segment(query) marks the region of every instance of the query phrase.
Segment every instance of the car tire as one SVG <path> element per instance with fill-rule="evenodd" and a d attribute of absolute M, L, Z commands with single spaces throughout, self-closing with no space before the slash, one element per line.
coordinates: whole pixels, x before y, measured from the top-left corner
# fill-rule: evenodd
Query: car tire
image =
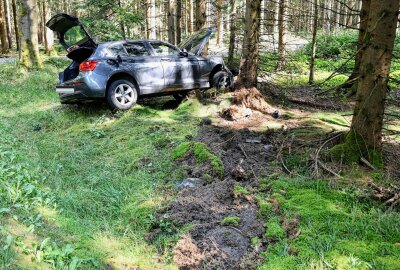
<path fill-rule="evenodd" d="M 213 87 L 219 92 L 223 92 L 229 89 L 231 83 L 230 80 L 230 75 L 225 71 L 220 71 L 215 74 L 214 75 L 212 79 L 212 87 Z"/>
<path fill-rule="evenodd" d="M 187 93 L 175 93 L 177 94 L 173 94 L 173 96 L 175 99 L 176 100 L 180 102 L 184 100 L 187 96 Z"/>
<path fill-rule="evenodd" d="M 115 81 L 110 84 L 107 90 L 107 94 L 106 96 L 107 102 L 111 109 L 116 110 L 128 110 L 137 103 L 138 96 L 138 92 L 135 86 L 131 81 L 125 79 L 121 79 Z"/>

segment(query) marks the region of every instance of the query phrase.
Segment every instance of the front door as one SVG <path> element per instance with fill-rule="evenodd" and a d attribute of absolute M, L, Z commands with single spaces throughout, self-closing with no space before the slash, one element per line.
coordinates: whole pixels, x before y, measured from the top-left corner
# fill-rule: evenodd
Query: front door
<path fill-rule="evenodd" d="M 195 75 L 197 74 L 196 70 L 198 70 L 198 62 L 196 57 L 192 56 L 185 57 L 180 55 L 180 50 L 172 45 L 162 42 L 150 42 L 156 57 L 159 57 L 164 71 L 164 75 L 165 91 L 173 91 L 178 90 L 191 89 L 196 88 L 196 80 Z"/>

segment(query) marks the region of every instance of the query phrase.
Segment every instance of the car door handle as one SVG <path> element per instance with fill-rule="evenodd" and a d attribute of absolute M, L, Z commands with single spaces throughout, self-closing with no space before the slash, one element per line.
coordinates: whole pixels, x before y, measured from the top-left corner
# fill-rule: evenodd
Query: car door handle
<path fill-rule="evenodd" d="M 161 58 L 161 61 L 171 61 L 171 59 L 169 58 Z"/>

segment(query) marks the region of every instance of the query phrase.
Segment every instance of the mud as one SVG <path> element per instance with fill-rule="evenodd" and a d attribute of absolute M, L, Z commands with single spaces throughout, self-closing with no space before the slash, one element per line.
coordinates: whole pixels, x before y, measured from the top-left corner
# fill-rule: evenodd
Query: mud
<path fill-rule="evenodd" d="M 206 122 L 195 140 L 205 143 L 210 150 L 221 157 L 225 168 L 225 172 L 222 180 L 215 180 L 206 185 L 193 189 L 185 189 L 179 192 L 176 198 L 162 215 L 168 218 L 178 225 L 191 224 L 191 231 L 176 244 L 173 253 L 175 263 L 182 269 L 256 269 L 258 264 L 262 261 L 261 253 L 263 248 L 252 246 L 251 239 L 255 237 L 262 239 L 265 230 L 262 222 L 258 217 L 256 200 L 250 196 L 240 197 L 235 196 L 234 188 L 237 183 L 250 189 L 258 187 L 258 179 L 269 176 L 268 163 L 274 159 L 274 148 L 270 146 L 268 138 L 264 135 L 246 130 L 238 131 L 218 128 L 210 125 Z M 232 171 L 240 162 L 245 172 L 245 177 L 237 182 L 232 175 Z M 224 218 L 233 216 L 241 218 L 237 226 L 224 226 L 220 223 Z M 194 172 L 189 170 L 188 174 L 192 176 Z M 182 161 L 185 165 L 188 162 Z"/>

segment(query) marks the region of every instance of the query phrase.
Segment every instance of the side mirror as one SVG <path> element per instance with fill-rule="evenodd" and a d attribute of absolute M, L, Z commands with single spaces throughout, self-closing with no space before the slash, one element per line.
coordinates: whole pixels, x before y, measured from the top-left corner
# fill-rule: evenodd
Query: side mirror
<path fill-rule="evenodd" d="M 182 49 L 182 51 L 178 54 L 183 57 L 188 57 L 189 55 L 187 51 L 185 50 L 187 49 Z"/>
<path fill-rule="evenodd" d="M 120 55 L 117 55 L 117 61 L 119 64 L 123 62 L 123 61 Z"/>

